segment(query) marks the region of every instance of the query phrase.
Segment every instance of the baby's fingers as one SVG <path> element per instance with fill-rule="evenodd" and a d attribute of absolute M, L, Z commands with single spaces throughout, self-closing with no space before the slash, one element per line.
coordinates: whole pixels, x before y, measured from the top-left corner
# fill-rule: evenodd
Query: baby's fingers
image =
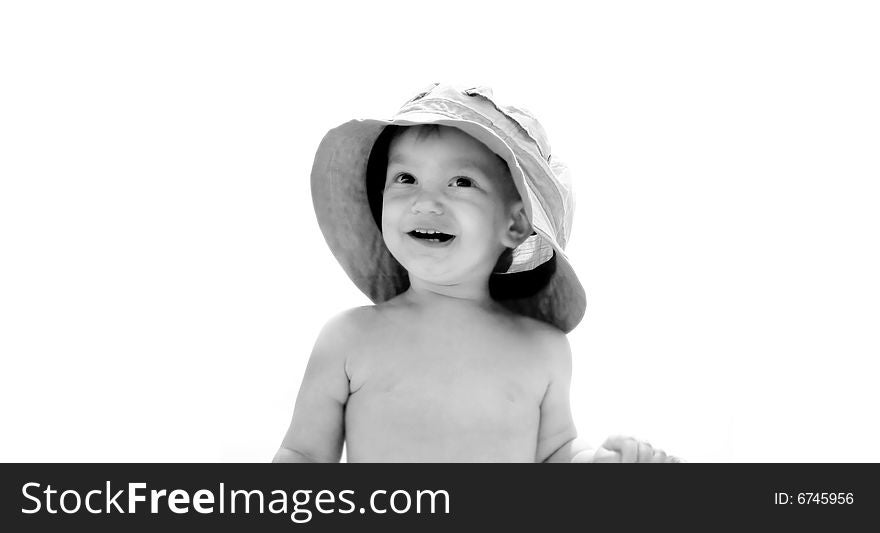
<path fill-rule="evenodd" d="M 595 453 L 592 460 L 593 463 L 617 463 L 621 462 L 621 457 L 620 453 L 603 448 L 605 447 L 600 447 Z"/>
<path fill-rule="evenodd" d="M 655 450 L 653 456 L 649 462 L 654 463 L 663 463 L 667 462 L 667 454 L 662 450 Z"/>
<path fill-rule="evenodd" d="M 620 461 L 626 463 L 636 462 L 639 455 L 639 442 L 631 437 L 619 436 L 608 437 L 602 447 L 619 453 L 621 458 Z"/>
<path fill-rule="evenodd" d="M 638 443 L 637 462 L 644 463 L 651 462 L 655 454 L 652 446 L 648 442 L 640 441 Z"/>

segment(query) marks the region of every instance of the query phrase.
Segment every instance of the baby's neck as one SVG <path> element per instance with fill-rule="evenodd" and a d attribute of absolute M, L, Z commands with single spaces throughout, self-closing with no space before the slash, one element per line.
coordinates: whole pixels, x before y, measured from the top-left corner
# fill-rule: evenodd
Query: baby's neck
<path fill-rule="evenodd" d="M 488 288 L 488 284 L 484 287 L 442 286 L 424 284 L 414 281 L 406 292 L 400 296 L 406 303 L 420 307 L 465 307 L 491 309 L 497 305 L 491 297 Z"/>

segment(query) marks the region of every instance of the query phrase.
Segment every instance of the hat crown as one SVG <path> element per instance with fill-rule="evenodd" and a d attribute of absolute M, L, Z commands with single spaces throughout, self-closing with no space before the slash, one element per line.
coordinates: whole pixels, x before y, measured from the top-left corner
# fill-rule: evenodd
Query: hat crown
<path fill-rule="evenodd" d="M 444 99 L 460 103 L 466 107 L 491 119 L 493 123 L 504 121 L 510 121 L 520 128 L 525 135 L 526 140 L 535 146 L 542 158 L 549 161 L 551 152 L 549 141 L 546 132 L 535 116 L 526 108 L 509 105 L 500 105 L 495 98 L 491 87 L 480 86 L 464 89 L 448 84 L 433 83 L 420 91 L 403 105 L 398 114 L 423 110 L 425 102 L 418 104 L 419 100 Z"/>

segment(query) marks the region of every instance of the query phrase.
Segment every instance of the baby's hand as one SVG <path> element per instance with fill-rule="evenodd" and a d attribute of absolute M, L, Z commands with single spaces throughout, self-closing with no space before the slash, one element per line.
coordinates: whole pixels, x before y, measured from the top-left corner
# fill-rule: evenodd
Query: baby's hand
<path fill-rule="evenodd" d="M 572 462 L 613 463 L 681 463 L 681 459 L 668 455 L 661 450 L 656 450 L 648 443 L 631 437 L 619 436 L 611 436 L 598 449 L 575 456 Z"/>

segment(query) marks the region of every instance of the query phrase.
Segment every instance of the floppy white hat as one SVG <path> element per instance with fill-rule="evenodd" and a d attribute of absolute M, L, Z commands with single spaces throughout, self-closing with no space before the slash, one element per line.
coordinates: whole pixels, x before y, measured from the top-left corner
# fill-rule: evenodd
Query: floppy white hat
<path fill-rule="evenodd" d="M 587 304 L 584 291 L 564 252 L 571 228 L 574 202 L 568 170 L 557 158 L 551 156 L 546 134 L 536 119 L 522 108 L 497 105 L 490 89 L 481 87 L 462 90 L 449 85 L 434 84 L 410 100 L 390 119 L 362 119 L 349 121 L 329 131 L 318 148 L 311 174 L 312 197 L 319 225 L 332 252 L 354 283 L 375 303 L 383 302 L 405 291 L 409 285 L 408 275 L 386 247 L 368 199 L 368 170 L 374 145 L 386 127 L 434 124 L 455 127 L 483 143 L 506 162 L 534 233 L 512 252 L 512 260 L 505 270 L 491 275 L 490 290 L 493 298 L 515 312 L 547 322 L 566 332 L 571 331 L 582 319 Z"/>

